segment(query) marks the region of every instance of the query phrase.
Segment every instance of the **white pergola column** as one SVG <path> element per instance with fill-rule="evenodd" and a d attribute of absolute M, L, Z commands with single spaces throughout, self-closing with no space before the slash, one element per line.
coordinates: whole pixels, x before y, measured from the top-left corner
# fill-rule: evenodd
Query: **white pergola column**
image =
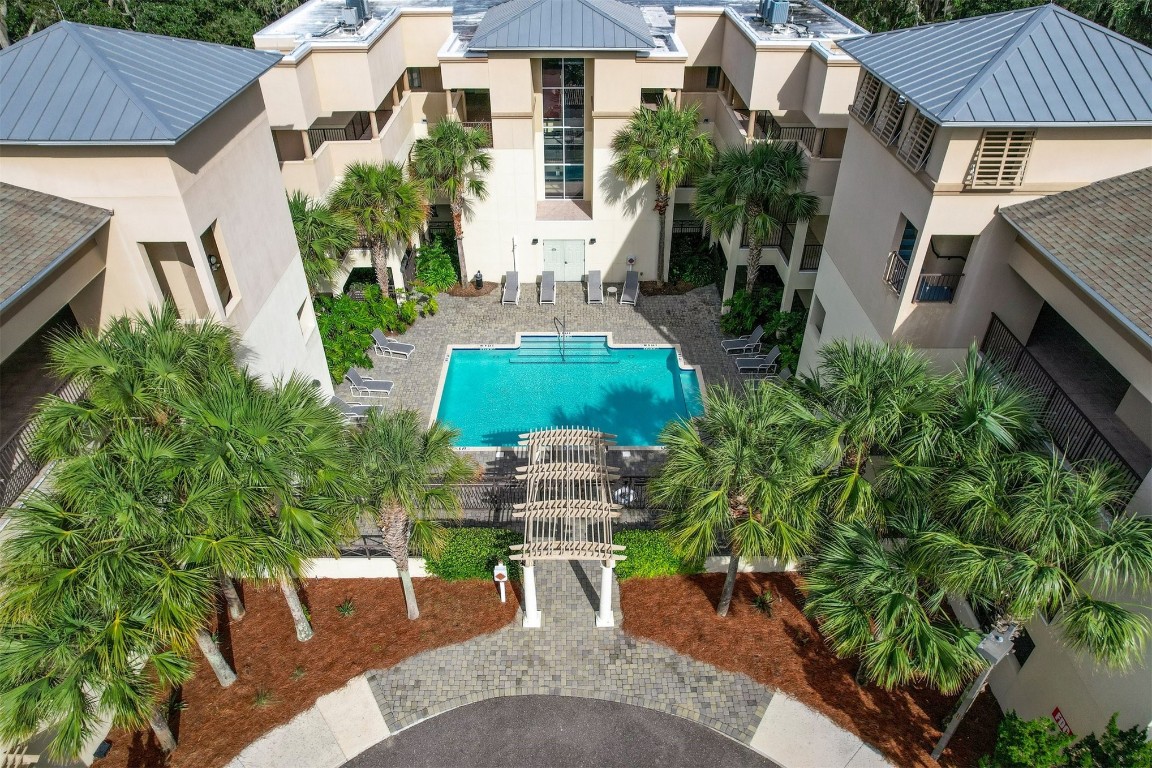
<path fill-rule="evenodd" d="M 600 605 L 597 617 L 596 626 L 602 628 L 614 627 L 614 617 L 612 607 L 613 573 L 616 560 L 601 561 L 601 572 Z"/>
<path fill-rule="evenodd" d="M 534 566 L 526 561 L 522 567 L 524 597 L 525 598 L 523 627 L 528 628 L 538 628 L 542 626 L 542 613 L 537 607 L 537 599 Z"/>

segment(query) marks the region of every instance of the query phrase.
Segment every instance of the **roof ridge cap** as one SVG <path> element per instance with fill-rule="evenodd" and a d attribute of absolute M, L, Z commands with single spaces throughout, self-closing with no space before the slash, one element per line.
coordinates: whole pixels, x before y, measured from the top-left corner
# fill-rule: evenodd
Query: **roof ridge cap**
<path fill-rule="evenodd" d="M 593 4 L 594 0 L 576 0 L 578 2 L 609 21 L 616 27 L 633 35 L 639 37 L 638 33 L 633 29 L 623 24 L 604 10 Z M 647 37 L 652 38 L 651 34 L 648 32 Z M 626 7 L 633 7 L 623 3 Z"/>
<path fill-rule="evenodd" d="M 1152 54 L 1152 48 L 1117 31 L 1102 25 L 1090 19 L 1081 16 L 1051 1 L 1049 5 L 1053 8 L 1053 12 L 1068 19 L 1092 28 L 1103 33 L 1117 41 Z"/>
<path fill-rule="evenodd" d="M 513 21 L 519 18 L 533 8 L 549 0 L 529 0 L 522 9 L 502 21 L 491 30 L 487 30 L 486 34 L 491 34 L 494 30 L 503 28 Z M 489 8 L 485 12 L 486 17 L 487 12 L 504 4 L 519 1 L 517 0 L 506 0 L 506 3 L 500 3 Z M 480 22 L 483 23 L 483 17 Z"/>
<path fill-rule="evenodd" d="M 1013 12 L 1018 13 L 1028 13 L 1030 16 L 1012 36 L 969 81 L 965 86 L 939 113 L 941 123 L 946 122 L 951 119 L 956 111 L 978 87 L 982 86 L 993 70 L 1001 65 L 1010 51 L 1015 49 L 1015 44 L 1045 18 L 1053 13 L 1053 9 L 1059 7 L 1050 2 L 1046 4 Z"/>
<path fill-rule="evenodd" d="M 62 21 L 61 24 L 65 24 L 64 31 L 90 56 L 99 63 L 104 74 L 110 78 L 117 86 L 124 91 L 134 105 L 160 128 L 165 130 L 171 137 L 183 134 L 160 116 L 154 109 L 121 74 L 118 70 L 95 46 L 85 35 L 82 30 L 93 28 L 100 29 L 112 29 L 79 23 Z M 111 30 L 118 32 L 131 32 L 131 30 Z"/>

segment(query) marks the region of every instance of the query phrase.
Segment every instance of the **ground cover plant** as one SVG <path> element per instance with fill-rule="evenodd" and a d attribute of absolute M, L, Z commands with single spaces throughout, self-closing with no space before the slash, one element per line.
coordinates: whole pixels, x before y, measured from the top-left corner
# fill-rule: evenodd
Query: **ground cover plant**
<path fill-rule="evenodd" d="M 408 300 L 401 304 L 383 295 L 378 285 L 365 285 L 359 291 L 362 298 L 358 299 L 349 293 L 336 296 L 317 296 L 314 301 L 319 329 L 329 370 L 334 383 L 340 383 L 350 367 L 371 368 L 373 363 L 369 352 L 374 342 L 370 333 L 379 328 L 387 334 L 401 333 L 414 323 L 419 312 L 417 302 Z"/>
<path fill-rule="evenodd" d="M 697 558 L 687 558 L 676 552 L 666 532 L 657 530 L 627 529 L 614 534 L 613 543 L 625 546 L 627 559 L 618 563 L 615 568 L 617 578 L 621 580 L 636 577 L 648 578 L 662 576 L 683 575 L 697 573 L 703 571 L 703 562 Z"/>
<path fill-rule="evenodd" d="M 721 317 L 721 328 L 725 333 L 735 336 L 749 335 L 758 325 L 764 328 L 761 353 L 765 353 L 774 346 L 780 346 L 779 367 L 796 371 L 803 342 L 808 313 L 807 309 L 783 312 L 779 310 L 784 290 L 776 286 L 762 286 L 751 294 L 746 291 L 737 291 L 724 304 L 729 311 Z"/>
<path fill-rule="evenodd" d="M 426 557 L 426 567 L 428 572 L 446 581 L 457 581 L 475 579 L 492 580 L 493 569 L 499 560 L 507 566 L 510 580 L 520 581 L 520 563 L 510 559 L 512 545 L 523 543 L 523 533 L 505 528 L 483 527 L 455 527 L 447 529 L 444 544 L 438 553 Z"/>
<path fill-rule="evenodd" d="M 416 254 L 416 280 L 420 286 L 427 289 L 434 294 L 448 291 L 459 282 L 460 276 L 452 254 L 445 247 L 439 238 L 435 238 L 429 243 L 419 248 Z"/>

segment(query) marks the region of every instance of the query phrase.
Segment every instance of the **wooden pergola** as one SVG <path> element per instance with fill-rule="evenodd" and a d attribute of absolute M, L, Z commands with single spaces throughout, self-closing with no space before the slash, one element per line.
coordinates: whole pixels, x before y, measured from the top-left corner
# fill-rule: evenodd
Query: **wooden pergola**
<path fill-rule="evenodd" d="M 526 480 L 526 502 L 514 505 L 514 516 L 525 520 L 525 543 L 511 547 L 515 552 L 511 558 L 522 562 L 525 600 L 525 627 L 541 626 L 542 614 L 537 608 L 534 569 L 535 560 L 555 559 L 600 560 L 602 567 L 601 592 L 597 626 L 614 626 L 611 604 L 612 574 L 616 562 L 625 560 L 624 547 L 612 543 L 612 520 L 619 517 L 621 505 L 612 502 L 610 481 L 620 479 L 617 470 L 607 465 L 607 450 L 616 436 L 587 429 L 563 427 L 536 431 L 520 435 L 520 446 L 526 446 L 529 464 L 518 468 L 518 479 Z"/>

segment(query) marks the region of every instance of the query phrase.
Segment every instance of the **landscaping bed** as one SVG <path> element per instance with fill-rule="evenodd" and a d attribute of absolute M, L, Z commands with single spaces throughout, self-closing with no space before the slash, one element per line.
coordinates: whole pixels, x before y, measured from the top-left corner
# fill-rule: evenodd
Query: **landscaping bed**
<path fill-rule="evenodd" d="M 495 282 L 484 281 L 481 288 L 477 289 L 472 281 L 468 281 L 462 285 L 458 283 L 446 291 L 449 296 L 467 298 L 476 297 L 489 295 L 501 285 Z"/>
<path fill-rule="evenodd" d="M 497 630 L 512 621 L 517 606 L 514 599 L 502 605 L 490 581 L 444 582 L 438 579 L 419 579 L 415 585 L 422 612 L 421 619 L 408 622 L 399 579 L 325 579 L 306 581 L 300 594 L 311 615 L 316 637 L 305 643 L 298 642 L 288 610 L 279 589 L 244 589 L 247 616 L 240 622 L 220 621 L 220 647 L 239 675 L 238 681 L 227 690 L 220 687 L 208 666 L 201 662 L 195 678 L 180 691 L 181 708 L 175 708 L 170 722 L 180 745 L 166 763 L 150 732 L 131 733 L 116 729 L 109 737 L 113 745 L 109 756 L 98 764 L 103 768 L 153 768 L 164 765 L 180 768 L 219 768 L 262 735 L 312 706 L 318 697 L 341 687 L 350 679 L 370 669 L 386 668 L 423 651 L 456 643 Z M 351 599 L 354 613 L 343 618 L 338 606 Z"/>
<path fill-rule="evenodd" d="M 928 755 L 941 733 L 939 726 L 953 708 L 957 697 L 947 697 L 929 688 L 886 691 L 872 685 L 861 687 L 855 683 L 856 661 L 839 659 L 823 642 L 815 624 L 803 615 L 796 574 L 740 574 L 728 618 L 717 618 L 714 610 L 725 578 L 722 574 L 627 579 L 621 583 L 621 605 L 626 633 L 661 643 L 676 651 L 727 670 L 741 672 L 808 705 L 881 750 L 894 765 L 932 767 L 938 765 Z M 992 752 L 1001 713 L 990 693 L 980 695 L 938 764 L 955 768 L 975 766 L 982 755 Z M 776 593 L 771 618 L 758 610 L 752 602 L 768 588 Z"/>
<path fill-rule="evenodd" d="M 645 296 L 654 296 L 683 295 L 693 290 L 698 286 L 690 282 L 682 281 L 668 281 L 661 285 L 654 281 L 641 281 L 640 286 L 641 294 Z"/>

